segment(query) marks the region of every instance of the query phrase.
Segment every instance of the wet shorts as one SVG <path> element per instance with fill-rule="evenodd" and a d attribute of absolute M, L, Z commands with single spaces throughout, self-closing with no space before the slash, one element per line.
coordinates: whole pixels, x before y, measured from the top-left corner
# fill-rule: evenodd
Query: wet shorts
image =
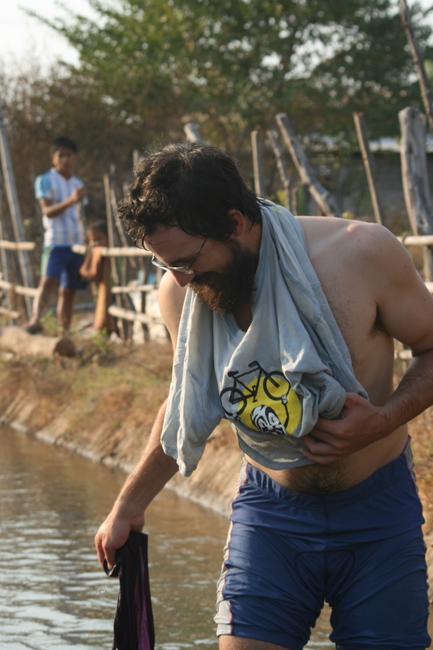
<path fill-rule="evenodd" d="M 71 246 L 46 246 L 43 251 L 41 263 L 41 275 L 59 278 L 60 286 L 73 290 L 85 288 L 86 284 L 82 280 L 79 275 L 79 271 L 84 259 L 84 255 L 73 252 Z"/>
<path fill-rule="evenodd" d="M 306 644 L 325 601 L 331 606 L 331 639 L 339 650 L 407 649 L 423 650 L 431 644 L 427 631 L 428 608 L 425 548 L 420 527 L 424 520 L 411 467 L 410 447 L 402 455 L 353 488 L 329 495 L 313 495 L 296 493 L 269 478 L 266 474 L 249 465 L 245 469 L 245 478 L 234 501 L 229 534 L 218 592 L 216 622 L 218 635 L 230 635 L 267 641 L 295 650 L 301 650 Z"/>

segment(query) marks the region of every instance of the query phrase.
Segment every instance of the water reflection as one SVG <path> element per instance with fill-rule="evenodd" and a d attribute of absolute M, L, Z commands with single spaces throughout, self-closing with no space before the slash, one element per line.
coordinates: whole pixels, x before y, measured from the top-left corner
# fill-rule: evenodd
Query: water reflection
<path fill-rule="evenodd" d="M 118 589 L 118 581 L 107 579 L 97 564 L 93 546 L 94 530 L 108 511 L 124 480 L 124 474 L 107 469 L 68 452 L 36 441 L 16 432 L 1 427 L 0 482 L 0 531 L 2 542 L 0 558 L 0 595 L 1 647 L 10 650 L 63 650 L 72 646 L 78 650 L 111 648 L 112 625 Z M 168 650 L 217 645 L 213 622 L 215 589 L 227 527 L 225 518 L 180 498 L 168 490 L 159 495 L 148 511 L 146 529 L 149 535 L 150 576 L 158 650 Z M 309 649 L 335 648 L 327 639 L 328 629 L 325 615 L 315 631 Z"/>

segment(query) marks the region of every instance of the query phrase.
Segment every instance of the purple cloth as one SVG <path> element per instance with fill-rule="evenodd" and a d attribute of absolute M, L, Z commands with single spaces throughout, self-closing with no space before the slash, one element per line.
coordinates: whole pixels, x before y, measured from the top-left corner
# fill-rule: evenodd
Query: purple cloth
<path fill-rule="evenodd" d="M 114 634 L 112 650 L 154 650 L 155 637 L 148 568 L 148 538 L 146 534 L 137 532 L 131 532 L 125 545 L 116 551 L 116 563 L 110 571 L 104 560 L 104 569 L 109 577 L 118 577 L 120 586 L 114 623 Z"/>

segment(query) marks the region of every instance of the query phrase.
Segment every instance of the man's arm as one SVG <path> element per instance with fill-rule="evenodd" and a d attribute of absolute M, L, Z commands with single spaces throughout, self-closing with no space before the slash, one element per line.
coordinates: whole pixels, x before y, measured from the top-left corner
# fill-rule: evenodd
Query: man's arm
<path fill-rule="evenodd" d="M 176 461 L 164 453 L 160 441 L 167 402 L 167 399 L 160 409 L 156 419 L 147 445 L 141 459 L 126 481 L 110 513 L 99 529 L 95 537 L 95 544 L 100 564 L 106 559 L 110 567 L 114 566 L 116 550 L 125 544 L 131 530 L 140 531 L 144 524 L 144 511 L 154 498 L 178 470 Z M 171 274 L 166 274 L 160 285 L 160 304 L 161 314 L 168 329 L 175 349 L 180 318 L 185 290 L 181 289 L 173 282 Z"/>
<path fill-rule="evenodd" d="M 151 435 L 141 460 L 127 479 L 109 515 L 100 527 L 95 537 L 95 544 L 100 565 L 106 559 L 110 567 L 114 566 L 116 550 L 126 543 L 129 534 L 131 530 L 141 531 L 144 524 L 144 511 L 153 499 L 178 470 L 176 461 L 164 453 L 160 443 L 160 439 L 166 406 L 165 401 L 158 414 Z"/>
<path fill-rule="evenodd" d="M 370 290 L 373 294 L 382 327 L 392 337 L 410 347 L 414 358 L 398 387 L 383 405 L 376 406 L 355 394 L 349 393 L 340 420 L 319 419 L 311 435 L 305 437 L 307 448 L 304 453 L 312 461 L 325 464 L 347 456 L 388 435 L 433 404 L 433 298 L 415 269 L 409 254 L 389 232 L 381 228 L 374 231 L 374 237 L 367 242 L 368 267 Z"/>
<path fill-rule="evenodd" d="M 60 215 L 68 208 L 84 199 L 86 195 L 86 189 L 84 186 L 80 186 L 74 189 L 74 190 L 68 198 L 58 203 L 53 204 L 51 200 L 46 198 L 42 198 L 38 199 L 43 215 L 52 218 L 58 217 Z"/>

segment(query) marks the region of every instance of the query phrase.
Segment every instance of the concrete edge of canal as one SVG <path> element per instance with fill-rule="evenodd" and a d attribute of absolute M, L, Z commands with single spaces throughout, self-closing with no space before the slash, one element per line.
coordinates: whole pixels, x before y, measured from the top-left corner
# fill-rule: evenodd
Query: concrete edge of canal
<path fill-rule="evenodd" d="M 56 395 L 52 394 L 41 399 L 40 395 L 29 392 L 27 387 L 8 386 L 6 376 L 0 379 L 0 423 L 47 443 L 60 446 L 107 466 L 129 472 L 137 462 L 149 436 L 126 420 L 119 422 L 113 431 L 112 422 L 103 421 L 94 426 L 91 419 L 86 420 L 87 426 L 80 427 L 80 415 L 77 411 L 77 405 L 69 403 L 59 409 L 52 405 L 56 400 Z M 196 471 L 187 480 L 179 474 L 172 479 L 168 486 L 178 494 L 224 515 L 228 515 L 230 511 L 230 504 L 236 490 L 238 473 L 241 461 L 241 454 L 230 428 L 226 425 L 218 426 L 209 439 L 202 459 Z M 433 530 L 425 535 L 430 581 L 429 601 L 433 604 Z M 431 509 L 431 504 L 421 489 L 421 495 L 425 509 Z M 50 408 L 47 407 L 47 401 L 51 400 Z"/>

